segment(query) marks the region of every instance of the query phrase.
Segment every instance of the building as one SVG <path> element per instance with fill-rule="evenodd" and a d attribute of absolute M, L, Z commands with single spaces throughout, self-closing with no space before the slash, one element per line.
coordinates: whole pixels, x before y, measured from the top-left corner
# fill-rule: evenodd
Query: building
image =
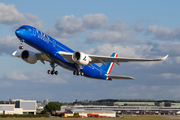
<path fill-rule="evenodd" d="M 34 100 L 30 100 L 16 99 L 10 99 L 10 101 L 15 102 L 15 108 L 22 108 L 23 110 L 23 114 L 36 114 L 36 101 Z"/>
<path fill-rule="evenodd" d="M 15 104 L 0 104 L 0 114 L 23 114 L 23 109 L 21 108 L 15 108 Z"/>
<path fill-rule="evenodd" d="M 178 100 L 155 100 L 139 99 L 141 100 L 135 99 L 136 100 L 128 99 L 102 99 L 104 100 L 90 101 L 79 101 L 73 102 L 73 106 L 63 106 L 62 105 L 61 110 L 67 110 L 65 109 L 74 110 L 91 110 L 96 111 L 101 110 L 114 111 L 118 114 L 129 114 L 148 115 L 164 115 L 166 114 L 173 115 L 177 114 L 178 111 L 180 111 L 180 101 Z"/>
<path fill-rule="evenodd" d="M 0 106 L 0 114 L 36 114 L 36 102 L 35 100 L 31 100 L 15 99 L 10 99 L 8 103 L 8 101 L 3 102 L 2 100 L 0 103 L 1 103 Z"/>
<path fill-rule="evenodd" d="M 112 117 L 116 117 L 116 112 L 114 111 L 100 110 L 79 110 L 81 111 L 77 110 L 73 110 L 73 113 L 79 113 L 80 116 L 83 116 L 88 117 L 89 113 L 91 115 L 98 115 L 95 117 L 101 116 Z"/>
<path fill-rule="evenodd" d="M 72 111 L 68 111 L 64 113 L 64 117 L 70 117 L 74 116 L 74 113 Z"/>

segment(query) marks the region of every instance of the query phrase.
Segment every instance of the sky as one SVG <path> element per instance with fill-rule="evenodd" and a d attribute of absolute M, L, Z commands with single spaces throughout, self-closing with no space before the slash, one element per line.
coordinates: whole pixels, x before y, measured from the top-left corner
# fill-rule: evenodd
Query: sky
<path fill-rule="evenodd" d="M 54 0 L 20 0 L 16 1 L 12 0 L 0 0 L 0 75 L 0 100 L 8 100 L 11 98 L 19 98 L 42 101 L 47 98 L 51 101 L 68 102 L 72 102 L 76 100 L 88 100 L 111 99 L 143 99 L 166 100 L 180 100 L 180 49 L 180 15 L 179 17 L 180 6 L 179 8 L 180 0 L 135 0 L 93 0 L 89 1 L 79 0 L 74 1 Z M 74 76 L 72 72 L 59 67 L 55 69 L 60 73 L 56 76 L 48 75 L 47 70 L 52 69 L 47 61 L 45 65 L 40 62 L 32 65 L 25 62 L 22 59 L 13 57 L 11 53 L 18 50 L 20 43 L 13 32 L 22 25 L 30 25 L 37 28 L 47 34 L 76 51 L 80 51 L 89 54 L 110 56 L 113 52 L 118 53 L 118 57 L 143 58 L 161 58 L 168 54 L 170 55 L 167 59 L 161 62 L 136 62 L 120 63 L 120 66 L 115 64 L 111 72 L 112 75 L 122 75 L 134 77 L 136 80 L 116 80 L 108 81 L 92 79 L 79 76 Z M 24 50 L 28 49 L 35 52 L 34 48 L 24 45 Z"/>

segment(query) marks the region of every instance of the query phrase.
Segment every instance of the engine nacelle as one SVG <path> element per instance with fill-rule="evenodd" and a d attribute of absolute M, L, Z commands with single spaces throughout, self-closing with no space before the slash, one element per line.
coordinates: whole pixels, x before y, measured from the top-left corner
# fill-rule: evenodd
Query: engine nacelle
<path fill-rule="evenodd" d="M 72 57 L 73 61 L 77 63 L 77 64 L 84 65 L 84 66 L 88 64 L 89 64 L 90 59 L 89 56 L 82 52 L 76 51 L 77 52 L 73 53 Z"/>
<path fill-rule="evenodd" d="M 31 64 L 35 64 L 37 62 L 37 58 L 35 54 L 35 53 L 32 52 L 27 50 L 24 50 L 21 54 L 21 58 L 26 62 Z"/>

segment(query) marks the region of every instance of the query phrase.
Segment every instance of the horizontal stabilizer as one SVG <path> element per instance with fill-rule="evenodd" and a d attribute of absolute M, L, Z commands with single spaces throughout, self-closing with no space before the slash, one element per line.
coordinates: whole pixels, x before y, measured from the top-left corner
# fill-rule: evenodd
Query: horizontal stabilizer
<path fill-rule="evenodd" d="M 134 79 L 134 78 L 126 76 L 122 76 L 110 75 L 105 75 L 109 78 L 114 79 Z"/>

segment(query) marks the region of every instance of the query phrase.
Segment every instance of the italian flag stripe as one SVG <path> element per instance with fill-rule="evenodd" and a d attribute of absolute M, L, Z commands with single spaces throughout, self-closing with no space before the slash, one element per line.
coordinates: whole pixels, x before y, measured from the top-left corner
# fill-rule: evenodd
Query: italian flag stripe
<path fill-rule="evenodd" d="M 114 65 L 114 62 L 111 62 L 106 72 L 108 75 L 109 75 Z M 118 55 L 119 54 L 114 54 L 113 58 L 114 57 L 117 57 Z M 107 78 L 106 76 L 106 80 L 109 80 L 108 76 Z"/>

